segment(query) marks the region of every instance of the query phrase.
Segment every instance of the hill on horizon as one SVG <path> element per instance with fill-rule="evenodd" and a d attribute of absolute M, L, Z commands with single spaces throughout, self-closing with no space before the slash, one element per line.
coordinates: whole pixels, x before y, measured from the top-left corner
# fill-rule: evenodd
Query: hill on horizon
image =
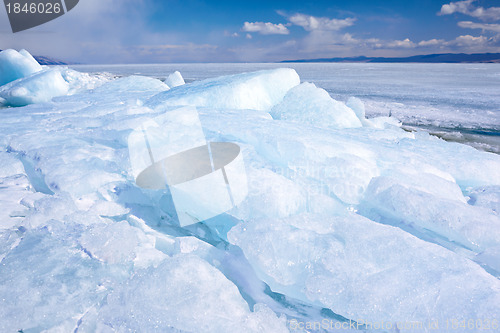
<path fill-rule="evenodd" d="M 342 57 L 311 59 L 289 60 L 281 61 L 282 63 L 299 62 L 333 62 L 372 63 L 500 63 L 500 53 L 486 53 L 468 54 L 460 53 L 456 54 L 452 53 L 447 53 L 443 54 L 437 54 L 419 55 L 407 57 L 368 57 L 364 56 L 352 57 Z"/>
<path fill-rule="evenodd" d="M 44 56 L 39 56 L 33 55 L 33 56 L 37 61 L 40 65 L 69 65 L 69 63 L 65 62 L 59 60 Z M 0 48 L 0 52 L 2 51 Z"/>

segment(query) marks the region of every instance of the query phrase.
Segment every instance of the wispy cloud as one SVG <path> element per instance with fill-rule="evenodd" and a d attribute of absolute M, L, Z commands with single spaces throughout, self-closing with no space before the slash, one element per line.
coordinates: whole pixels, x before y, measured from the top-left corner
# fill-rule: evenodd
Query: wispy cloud
<path fill-rule="evenodd" d="M 422 52 L 451 52 L 457 50 L 465 51 L 490 50 L 492 39 L 485 36 L 460 35 L 454 39 L 448 40 L 438 38 L 416 41 L 410 38 L 398 39 L 360 38 L 343 30 L 355 25 L 357 20 L 355 17 L 341 18 L 318 17 L 301 13 L 296 13 L 292 15 L 288 15 L 282 12 L 277 12 L 288 20 L 288 25 L 283 25 L 283 28 L 294 26 L 300 27 L 307 31 L 307 35 L 299 39 L 294 39 L 293 42 L 276 45 L 272 48 L 273 53 L 280 53 L 280 47 L 283 54 L 293 54 L 297 57 L 307 58 L 351 55 L 355 52 L 357 54 L 366 54 L 381 53 L 407 55 L 418 50 Z M 463 21 L 458 25 L 465 28 L 474 28 L 492 31 L 496 31 L 500 26 L 496 24 L 476 23 Z M 260 31 L 266 29 L 270 29 L 274 26 L 271 22 L 266 25 L 260 21 L 251 26 L 246 22 L 247 27 L 246 31 Z M 460 2 L 455 10 L 462 10 L 464 5 L 470 5 L 471 0 L 464 3 Z"/>
<path fill-rule="evenodd" d="M 403 40 L 396 40 L 387 42 L 381 45 L 385 48 L 414 48 L 418 45 L 417 44 L 413 42 L 408 38 L 407 38 Z"/>
<path fill-rule="evenodd" d="M 435 35 L 428 35 L 425 31 L 405 30 L 413 23 L 402 18 L 396 21 L 383 22 L 384 27 L 392 23 L 391 29 L 380 32 L 380 18 L 374 19 L 365 13 L 339 12 L 339 16 L 312 15 L 299 9 L 294 12 L 278 11 L 282 21 L 249 20 L 245 13 L 226 24 L 207 18 L 194 28 L 181 17 L 175 16 L 176 21 L 171 24 L 162 16 L 157 14 L 155 10 L 166 5 L 157 0 L 156 7 L 151 7 L 152 0 L 86 0 L 80 2 L 77 8 L 56 20 L 21 33 L 12 34 L 6 20 L 0 20 L 0 48 L 26 48 L 34 54 L 45 55 L 65 60 L 86 63 L 123 63 L 243 61 L 277 61 L 287 59 L 316 58 L 364 55 L 371 56 L 405 56 L 420 53 L 461 52 L 500 52 L 500 22 L 493 21 L 500 18 L 500 7 L 482 8 L 474 0 L 454 1 L 442 6 L 439 15 L 448 15 L 456 13 L 471 16 L 470 20 L 458 19 L 453 31 L 456 35 L 445 39 L 437 29 Z M 473 31 L 464 33 L 460 29 L 475 29 L 481 33 L 474 36 Z M 430 9 L 429 16 L 436 14 L 436 9 Z M 261 36 L 280 36 L 273 39 Z M 395 31 L 395 27 L 401 27 L 401 31 Z"/>
<path fill-rule="evenodd" d="M 500 24 L 492 23 L 481 23 L 469 21 L 460 21 L 456 24 L 461 28 L 472 29 L 481 29 L 483 34 L 479 36 L 465 35 L 461 35 L 452 40 L 441 43 L 441 47 L 446 47 L 457 50 L 475 52 L 498 52 L 498 42 L 500 39 Z M 474 5 L 477 0 L 467 0 L 463 1 L 453 2 L 443 5 L 438 15 L 447 15 L 459 13 L 479 19 L 483 21 L 500 21 L 500 7 L 492 7 L 486 8 Z"/>
<path fill-rule="evenodd" d="M 148 18 L 151 14 L 152 8 L 145 0 L 87 0 L 79 2 L 78 6 L 67 14 L 53 21 L 30 30 L 14 34 L 6 32 L 0 36 L 2 48 L 27 48 L 33 54 L 49 56 L 67 61 L 86 63 L 118 63 L 212 61 L 224 58 L 224 54 L 219 54 L 216 46 L 203 42 L 198 44 L 193 42 L 181 32 L 158 31 L 148 24 Z M 4 31 L 10 31 L 5 27 Z"/>
<path fill-rule="evenodd" d="M 288 17 L 289 22 L 295 25 L 300 26 L 307 31 L 337 31 L 342 29 L 353 25 L 356 20 L 355 18 L 337 19 L 331 19 L 324 17 L 317 17 L 298 13 L 294 15 Z"/>
<path fill-rule="evenodd" d="M 247 49 L 244 54 L 254 57 L 262 56 L 274 59 L 285 59 L 320 58 L 336 56 L 368 55 L 391 56 L 406 56 L 418 53 L 468 52 L 498 52 L 497 41 L 494 37 L 484 35 L 475 36 L 464 34 L 452 39 L 445 39 L 437 37 L 420 40 L 409 34 L 407 38 L 396 39 L 369 37 L 363 38 L 363 34 L 349 32 L 349 28 L 359 23 L 357 19 L 352 12 L 348 18 L 319 17 L 301 13 L 289 13 L 278 11 L 277 13 L 285 18 L 288 23 L 282 25 L 281 29 L 285 29 L 290 38 L 278 44 L 269 45 L 257 44 L 252 43 L 241 47 L 254 47 L 254 50 Z M 492 18 L 492 10 L 487 11 L 473 6 L 473 1 L 462 1 L 449 4 L 452 8 L 444 7 L 445 14 L 452 11 L 472 13 L 478 17 L 487 16 Z M 458 24 L 462 28 L 479 29 L 497 34 L 500 24 L 484 23 L 478 23 L 463 21 Z M 259 32 L 266 31 L 270 33 L 276 29 L 277 24 L 260 22 L 250 23 L 246 21 L 243 31 Z M 298 27 L 306 31 L 306 35 L 301 37 L 295 32 Z M 248 39 L 252 35 L 247 35 Z"/>
<path fill-rule="evenodd" d="M 256 32 L 265 35 L 277 34 L 284 35 L 288 35 L 290 32 L 286 26 L 282 24 L 276 24 L 268 22 L 264 23 L 265 22 L 245 22 L 242 28 L 242 31 L 247 32 Z"/>
<path fill-rule="evenodd" d="M 335 53 L 340 52 L 344 45 L 353 45 L 358 42 L 350 34 L 340 31 L 355 24 L 356 18 L 347 18 L 343 19 L 323 17 L 318 17 L 301 13 L 295 13 L 290 15 L 284 12 L 277 13 L 286 18 L 289 26 L 293 26 L 300 27 L 308 32 L 306 36 L 297 40 L 292 44 L 287 44 L 287 47 L 294 47 L 297 54 L 302 54 L 305 56 L 308 54 L 321 54 L 329 52 Z"/>
<path fill-rule="evenodd" d="M 28 48 L 32 53 L 46 55 L 70 61 L 83 62 L 126 62 L 131 60 L 133 56 L 128 50 L 127 46 L 146 41 L 140 41 L 141 36 L 148 35 L 148 40 L 158 38 L 150 34 L 143 19 L 146 15 L 147 7 L 142 0 L 137 1 L 133 0 L 86 0 L 80 2 L 76 8 L 59 18 L 41 26 L 15 34 L 5 32 L 1 36 L 3 47 L 18 48 Z"/>
<path fill-rule="evenodd" d="M 458 26 L 463 28 L 476 29 L 481 29 L 484 31 L 492 31 L 498 33 L 500 33 L 500 24 L 491 24 L 477 23 L 469 21 L 460 21 L 462 22 L 458 22 Z"/>
<path fill-rule="evenodd" d="M 428 40 L 423 40 L 418 43 L 418 46 L 423 47 L 433 47 L 443 45 L 445 42 L 445 40 L 441 39 L 434 39 L 436 38 Z"/>
<path fill-rule="evenodd" d="M 437 39 L 423 40 L 419 42 L 414 42 L 407 38 L 403 40 L 385 41 L 379 41 L 373 45 L 377 48 L 388 49 L 411 49 L 432 48 L 435 50 L 450 50 L 457 47 L 462 47 L 468 49 L 481 46 L 486 46 L 490 40 L 488 37 L 482 36 L 461 35 L 451 40 Z"/>
<path fill-rule="evenodd" d="M 500 7 L 491 7 L 487 8 L 474 6 L 474 2 L 477 0 L 466 0 L 462 1 L 452 2 L 448 4 L 443 5 L 440 10 L 439 15 L 448 15 L 456 13 L 459 13 L 473 17 L 483 20 L 489 20 L 493 21 L 500 20 Z"/>
<path fill-rule="evenodd" d="M 485 46 L 488 42 L 489 40 L 488 38 L 484 36 L 480 36 L 462 35 L 451 41 L 444 43 L 448 46 L 471 47 Z"/>

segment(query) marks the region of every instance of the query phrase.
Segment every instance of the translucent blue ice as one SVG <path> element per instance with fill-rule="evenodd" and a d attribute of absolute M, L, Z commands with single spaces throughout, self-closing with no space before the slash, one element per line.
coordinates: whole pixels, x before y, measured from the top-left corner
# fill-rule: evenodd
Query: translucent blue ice
<path fill-rule="evenodd" d="M 302 84 L 294 69 L 275 69 L 198 81 L 171 88 L 160 80 L 141 76 L 114 78 L 104 74 L 90 75 L 58 67 L 35 72 L 3 86 L 10 92 L 23 88 L 31 105 L 0 110 L 0 331 L 122 332 L 127 331 L 208 332 L 285 332 L 298 322 L 421 322 L 424 326 L 431 320 L 500 320 L 500 219 L 500 156 L 417 132 L 405 132 L 394 117 L 365 120 L 363 100 L 337 101 L 312 84 Z M 234 142 L 242 149 L 249 196 L 233 210 L 197 224 L 181 228 L 169 190 L 148 190 L 137 186 L 129 156 L 128 137 L 138 125 L 176 109 L 181 105 L 196 105 L 206 141 Z M 51 82 L 36 77 L 52 76 Z"/>

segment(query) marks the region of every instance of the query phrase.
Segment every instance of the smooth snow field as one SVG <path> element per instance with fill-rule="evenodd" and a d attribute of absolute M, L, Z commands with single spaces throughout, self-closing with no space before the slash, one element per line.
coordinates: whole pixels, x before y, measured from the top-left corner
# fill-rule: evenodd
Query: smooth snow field
<path fill-rule="evenodd" d="M 456 332 L 497 332 L 500 324 L 500 155 L 427 134 L 430 127 L 460 136 L 464 130 L 494 137 L 500 128 L 500 65 L 300 64 L 196 64 L 170 65 L 38 67 L 27 51 L 0 52 L 0 120 L 0 332 Z M 200 172 L 202 158 L 192 158 L 187 164 L 176 158 L 198 146 L 208 148 L 209 172 Z M 172 182 L 168 161 L 182 164 Z M 214 143 L 232 148 L 219 157 Z M 216 206 L 212 212 L 201 211 L 206 202 Z M 159 159 L 163 168 L 155 174 Z"/>

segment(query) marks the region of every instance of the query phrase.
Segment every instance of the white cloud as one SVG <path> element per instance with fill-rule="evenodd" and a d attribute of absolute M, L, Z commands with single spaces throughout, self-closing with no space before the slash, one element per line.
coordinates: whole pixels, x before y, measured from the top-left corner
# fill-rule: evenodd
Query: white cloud
<path fill-rule="evenodd" d="M 167 42 L 181 42 L 165 36 L 159 36 L 151 33 L 146 26 L 144 18 L 149 9 L 142 0 L 138 1 L 130 0 L 86 0 L 80 2 L 75 8 L 66 14 L 54 20 L 40 26 L 14 34 L 8 32 L 10 28 L 1 34 L 2 46 L 6 48 L 26 48 L 32 53 L 39 55 L 44 55 L 68 61 L 73 61 L 85 63 L 100 62 L 124 62 L 135 61 L 136 56 L 129 47 L 137 43 L 145 43 Z"/>
<path fill-rule="evenodd" d="M 411 36 L 398 40 L 371 38 L 364 38 L 342 31 L 346 28 L 355 24 L 356 18 L 334 19 L 301 14 L 288 15 L 282 12 L 277 13 L 286 18 L 290 25 L 285 25 L 286 28 L 292 25 L 301 27 L 308 32 L 304 37 L 294 40 L 293 44 L 283 44 L 268 46 L 273 52 L 266 52 L 266 56 L 281 54 L 282 59 L 290 59 L 325 58 L 336 56 L 340 57 L 357 55 L 398 57 L 411 56 L 417 52 L 428 53 L 459 52 L 477 53 L 482 52 L 499 52 L 497 42 L 494 37 L 465 35 L 449 40 L 434 38 L 417 41 L 412 40 Z M 482 24 L 469 22 L 458 24 L 464 27 L 495 31 L 500 24 Z M 444 13 L 460 10 L 464 11 L 465 5 L 469 6 L 474 1 L 465 1 L 452 8 L 444 7 Z M 475 15 L 479 15 L 477 8 L 473 8 Z"/>
<path fill-rule="evenodd" d="M 242 31 L 247 32 L 257 32 L 264 35 L 277 34 L 288 35 L 290 32 L 287 27 L 282 24 L 275 24 L 268 22 L 267 23 L 261 22 L 245 22 L 242 28 Z"/>
<path fill-rule="evenodd" d="M 465 35 L 449 41 L 435 38 L 418 42 L 409 39 L 397 40 L 383 40 L 376 38 L 363 39 L 360 35 L 352 35 L 343 30 L 355 24 L 356 18 L 336 19 L 299 14 L 289 15 L 278 13 L 286 18 L 287 25 L 259 22 L 246 22 L 241 31 L 214 31 L 199 44 L 191 43 L 193 37 L 181 31 L 155 31 L 147 22 L 151 9 L 144 0 L 84 0 L 76 8 L 62 17 L 36 28 L 23 32 L 12 34 L 6 20 L 0 20 L 0 38 L 3 48 L 26 48 L 32 53 L 50 56 L 64 60 L 86 63 L 100 62 L 107 63 L 115 63 L 209 61 L 274 61 L 286 59 L 314 58 L 357 55 L 404 56 L 413 54 L 420 48 L 430 53 L 445 52 L 499 52 L 500 39 L 498 37 Z M 459 1 L 458 7 L 444 7 L 443 15 L 461 11 L 472 12 L 478 18 L 481 12 L 484 17 L 493 17 L 491 8 L 479 12 L 472 1 Z M 476 23 L 462 20 L 458 26 L 471 29 L 481 29 L 499 37 L 499 24 Z M 290 35 L 279 43 L 273 41 L 256 45 L 250 41 L 254 33 Z M 291 25 L 302 28 L 308 32 L 303 37 L 293 36 Z"/>
<path fill-rule="evenodd" d="M 437 46 L 441 45 L 445 43 L 445 40 L 441 39 L 431 39 L 429 40 L 424 40 L 419 42 L 418 45 L 420 47 L 428 47 Z"/>
<path fill-rule="evenodd" d="M 450 2 L 452 3 L 442 5 L 441 10 L 439 13 L 441 15 L 448 15 L 457 12 L 465 14 L 469 12 L 469 9 L 473 0 L 464 0 L 466 1 Z"/>
<path fill-rule="evenodd" d="M 458 22 L 458 26 L 463 28 L 476 29 L 481 29 L 484 31 L 492 31 L 498 33 L 500 33 L 500 24 L 487 24 L 477 23 L 469 21 L 460 21 L 462 22 Z"/>
<path fill-rule="evenodd" d="M 488 8 L 480 7 L 476 7 L 472 4 L 477 0 L 467 0 L 463 1 L 453 2 L 443 5 L 438 15 L 449 15 L 455 13 L 459 13 L 477 18 L 483 20 L 494 20 L 492 21 L 500 20 L 500 7 L 492 7 Z"/>
<path fill-rule="evenodd" d="M 43 55 L 70 62 L 89 63 L 151 63 L 174 62 L 214 62 L 235 61 L 237 55 L 229 51 L 225 45 L 237 40 L 236 38 L 230 38 L 232 31 L 225 35 L 223 31 L 207 32 L 208 37 L 199 43 L 193 42 L 193 36 L 187 31 L 159 31 L 147 23 L 153 9 L 146 0 L 86 0 L 80 2 L 74 9 L 61 17 L 35 28 L 14 34 L 11 31 L 7 20 L 0 20 L 0 34 L 1 48 L 27 49 L 32 54 Z"/>
<path fill-rule="evenodd" d="M 486 47 L 490 41 L 488 37 L 482 36 L 477 37 L 469 35 L 463 35 L 451 40 L 447 41 L 442 39 L 437 39 L 423 40 L 417 43 L 414 42 L 407 38 L 403 40 L 385 41 L 378 41 L 374 46 L 375 48 L 390 49 L 404 49 L 423 48 L 427 48 L 431 47 L 436 49 L 442 49 L 448 47 L 455 47 L 471 48 Z"/>
<path fill-rule="evenodd" d="M 342 42 L 346 44 L 358 44 L 359 42 L 359 40 L 355 38 L 350 34 L 349 33 L 345 33 L 342 37 Z"/>
<path fill-rule="evenodd" d="M 315 56 L 322 56 L 328 52 L 336 54 L 343 48 L 347 49 L 356 45 L 357 41 L 352 35 L 341 33 L 340 30 L 346 27 L 352 26 L 355 22 L 355 18 L 339 19 L 332 19 L 324 17 L 319 17 L 298 13 L 291 15 L 278 11 L 278 14 L 285 17 L 289 22 L 287 26 L 293 25 L 301 27 L 309 33 L 302 38 L 293 43 L 293 47 L 296 48 L 294 52 L 299 53 L 298 57 L 308 57 L 308 54 Z M 291 47 L 289 44 L 287 47 Z"/>
<path fill-rule="evenodd" d="M 450 46 L 469 47 L 473 47 L 482 46 L 488 43 L 488 38 L 484 36 L 480 36 L 476 37 L 469 35 L 463 35 L 458 37 L 454 40 L 445 43 L 445 44 Z"/>
<path fill-rule="evenodd" d="M 408 38 L 407 38 L 403 40 L 396 40 L 385 43 L 385 45 L 382 45 L 386 48 L 413 48 L 417 45 L 413 42 Z"/>
<path fill-rule="evenodd" d="M 236 32 L 231 33 L 230 31 L 225 30 L 223 34 L 224 34 L 225 37 L 239 37 L 239 34 Z"/>
<path fill-rule="evenodd" d="M 342 29 L 346 27 L 352 26 L 356 20 L 355 18 L 337 19 L 331 19 L 323 17 L 316 17 L 299 13 L 292 16 L 288 17 L 288 21 L 295 25 L 303 27 L 307 31 L 317 31 L 315 30 L 324 31 L 337 31 Z"/>

